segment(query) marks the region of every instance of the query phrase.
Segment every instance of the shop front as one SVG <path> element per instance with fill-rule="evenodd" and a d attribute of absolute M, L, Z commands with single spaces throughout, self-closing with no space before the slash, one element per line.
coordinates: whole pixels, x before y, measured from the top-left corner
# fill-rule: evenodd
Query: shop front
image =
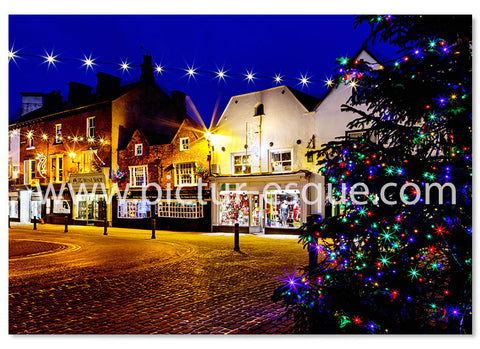
<path fill-rule="evenodd" d="M 321 205 L 316 204 L 317 189 L 314 184 L 320 181 L 320 176 L 306 171 L 301 171 L 296 173 L 242 176 L 220 176 L 212 178 L 212 192 L 215 196 L 212 212 L 212 231 L 220 232 L 225 231 L 231 232 L 235 223 L 239 223 L 239 231 L 245 233 L 280 233 L 287 234 L 292 233 L 296 234 L 298 229 L 306 220 L 307 215 L 321 211 Z"/>
<path fill-rule="evenodd" d="M 88 173 L 86 174 L 74 174 L 70 175 L 70 182 L 75 193 L 72 203 L 71 211 L 73 224 L 84 225 L 103 225 L 106 219 L 111 222 L 111 212 L 110 214 L 111 205 L 107 205 L 107 195 L 109 195 L 110 188 L 107 185 L 104 173 Z M 70 208 L 63 202 L 57 202 L 57 210 L 67 212 Z"/>

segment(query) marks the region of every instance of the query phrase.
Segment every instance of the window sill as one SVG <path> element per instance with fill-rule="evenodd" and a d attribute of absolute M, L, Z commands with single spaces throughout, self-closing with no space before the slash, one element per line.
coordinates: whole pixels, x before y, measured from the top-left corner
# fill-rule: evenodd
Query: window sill
<path fill-rule="evenodd" d="M 26 150 L 33 150 L 36 148 L 34 147 L 27 147 Z"/>

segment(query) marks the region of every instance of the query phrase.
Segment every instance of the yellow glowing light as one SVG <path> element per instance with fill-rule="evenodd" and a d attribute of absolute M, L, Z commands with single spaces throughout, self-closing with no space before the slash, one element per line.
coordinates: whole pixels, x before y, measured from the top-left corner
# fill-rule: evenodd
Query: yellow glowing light
<path fill-rule="evenodd" d="M 88 142 L 92 142 L 95 140 L 92 138 L 88 138 Z"/>
<path fill-rule="evenodd" d="M 80 141 L 83 141 L 83 137 L 80 137 Z"/>
<path fill-rule="evenodd" d="M 455 100 L 457 97 L 455 94 L 452 94 L 451 97 L 451 99 Z"/>
<path fill-rule="evenodd" d="M 45 134 L 43 134 L 42 137 L 44 140 L 47 140 L 48 136 Z"/>
<path fill-rule="evenodd" d="M 253 73 L 254 72 L 249 71 L 248 70 L 246 75 L 245 75 L 247 80 L 250 82 L 251 80 L 252 82 L 255 77 Z"/>
<path fill-rule="evenodd" d="M 92 68 L 93 71 L 94 59 L 91 58 L 91 54 L 88 58 L 84 55 L 84 59 L 81 61 L 85 63 L 81 66 L 86 66 L 87 71 L 89 69 L 87 68 Z"/>
<path fill-rule="evenodd" d="M 78 140 L 77 136 L 76 138 L 75 136 L 73 139 L 74 142 L 77 142 Z"/>
<path fill-rule="evenodd" d="M 55 68 L 55 62 L 57 62 L 59 61 L 55 58 L 59 56 L 57 55 L 53 56 L 53 49 L 52 52 L 49 54 L 45 51 L 46 56 L 41 56 L 46 60 L 42 63 L 48 63 L 48 67 L 50 67 L 50 65 L 53 65 Z"/>
<path fill-rule="evenodd" d="M 29 139 L 33 137 L 33 131 L 29 131 L 27 135 L 28 140 Z"/>
<path fill-rule="evenodd" d="M 73 161 L 75 159 L 76 155 L 76 153 L 72 152 L 71 153 L 70 151 L 69 156 Z"/>
<path fill-rule="evenodd" d="M 123 71 L 128 71 L 129 68 L 130 70 L 130 67 L 126 60 L 124 62 L 122 59 L 122 64 L 121 62 L 120 66 Z"/>
<path fill-rule="evenodd" d="M 157 65 L 155 68 L 155 71 L 158 73 L 162 73 L 163 71 L 163 67 L 161 65 Z"/>
<path fill-rule="evenodd" d="M 274 78 L 274 79 L 276 83 L 280 83 L 282 81 L 282 77 L 280 75 L 276 75 Z"/>
<path fill-rule="evenodd" d="M 100 140 L 100 143 L 104 143 L 104 139 L 102 137 Z"/>
<path fill-rule="evenodd" d="M 226 73 L 223 69 L 216 71 L 216 77 L 220 80 L 225 80 L 226 74 Z"/>
<path fill-rule="evenodd" d="M 334 81 L 333 80 L 329 78 L 330 79 L 325 80 L 325 82 L 326 86 L 331 87 L 334 83 Z"/>
<path fill-rule="evenodd" d="M 356 80 L 352 79 L 349 84 L 354 90 L 356 87 L 358 87 L 358 82 Z"/>
<path fill-rule="evenodd" d="M 299 79 L 300 81 L 300 85 L 301 83 L 303 87 L 304 86 L 308 85 L 309 81 L 310 82 L 307 76 L 301 75 L 301 78 Z"/>
<path fill-rule="evenodd" d="M 204 135 L 206 136 L 204 137 L 208 140 L 206 141 L 210 141 L 212 136 L 212 134 L 208 131 L 206 131 Z"/>
<path fill-rule="evenodd" d="M 13 60 L 15 63 L 15 58 L 19 57 L 15 54 L 19 51 L 14 51 L 13 46 L 12 47 L 8 52 L 8 61 Z"/>

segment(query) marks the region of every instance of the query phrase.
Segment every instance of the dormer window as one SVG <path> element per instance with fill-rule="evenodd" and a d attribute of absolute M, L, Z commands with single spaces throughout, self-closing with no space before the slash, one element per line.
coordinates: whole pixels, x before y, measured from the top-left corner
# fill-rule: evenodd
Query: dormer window
<path fill-rule="evenodd" d="M 135 144 L 135 156 L 141 156 L 143 153 L 143 144 Z"/>
<path fill-rule="evenodd" d="M 261 104 L 259 104 L 255 107 L 255 111 L 254 116 L 259 116 L 264 115 L 264 105 L 260 103 Z"/>

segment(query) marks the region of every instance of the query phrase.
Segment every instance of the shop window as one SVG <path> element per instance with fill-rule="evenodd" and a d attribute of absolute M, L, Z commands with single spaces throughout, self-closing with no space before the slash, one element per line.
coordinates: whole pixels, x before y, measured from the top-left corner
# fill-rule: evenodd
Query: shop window
<path fill-rule="evenodd" d="M 248 226 L 249 224 L 250 207 L 249 206 L 249 196 L 247 192 L 235 191 L 227 191 L 223 192 L 220 192 L 220 225 L 233 225 L 237 223 L 241 226 Z"/>
<path fill-rule="evenodd" d="M 187 201 L 168 200 L 164 201 L 160 201 L 156 207 L 158 217 L 183 218 L 189 219 L 196 218 L 203 218 L 203 205 L 196 201 Z"/>
<path fill-rule="evenodd" d="M 280 151 L 271 151 L 270 154 L 271 171 L 275 173 L 276 172 L 291 172 L 292 170 L 292 151 L 290 150 L 284 150 Z"/>
<path fill-rule="evenodd" d="M 25 160 L 24 163 L 24 184 L 29 184 L 36 179 L 36 173 L 35 164 L 35 160 L 31 159 L 33 160 Z"/>
<path fill-rule="evenodd" d="M 250 174 L 251 172 L 251 155 L 249 154 L 242 154 L 244 155 L 238 154 L 240 155 L 232 155 L 233 171 L 233 175 Z"/>
<path fill-rule="evenodd" d="M 143 144 L 135 144 L 135 156 L 141 156 L 143 153 Z"/>
<path fill-rule="evenodd" d="M 56 183 L 63 182 L 63 155 L 59 154 L 57 155 L 52 155 L 50 158 L 50 181 Z"/>
<path fill-rule="evenodd" d="M 95 136 L 95 117 L 88 117 L 86 121 L 86 137 L 89 138 L 94 138 Z"/>
<path fill-rule="evenodd" d="M 12 201 L 9 201 L 9 217 L 12 218 L 19 218 L 18 213 L 18 201 L 16 200 Z"/>
<path fill-rule="evenodd" d="M 142 187 L 147 185 L 148 178 L 147 176 L 148 174 L 147 167 L 146 165 L 144 166 L 131 166 L 129 167 L 130 173 L 130 186 L 133 187 Z"/>
<path fill-rule="evenodd" d="M 77 200 L 75 204 L 75 219 L 79 220 L 92 221 L 104 220 L 106 216 L 106 203 L 104 195 L 89 194 L 87 195 L 77 195 Z"/>
<path fill-rule="evenodd" d="M 189 150 L 189 137 L 183 137 L 185 138 L 180 138 L 180 151 L 184 151 Z"/>
<path fill-rule="evenodd" d="M 301 226 L 301 209 L 300 194 L 299 190 L 290 190 L 288 191 L 278 190 L 267 191 L 267 195 L 265 203 L 265 227 L 286 228 L 297 228 Z"/>
<path fill-rule="evenodd" d="M 149 202 L 145 200 L 135 199 L 129 199 L 125 200 L 120 200 L 118 203 L 118 218 L 128 218 L 132 219 L 147 218 L 151 216 L 150 206 Z"/>
<path fill-rule="evenodd" d="M 62 143 L 62 124 L 56 124 L 55 127 L 55 143 Z"/>
<path fill-rule="evenodd" d="M 195 162 L 190 162 L 188 163 L 180 163 L 174 164 L 174 170 L 175 186 L 183 185 L 186 186 L 192 186 L 196 184 L 196 166 Z"/>

